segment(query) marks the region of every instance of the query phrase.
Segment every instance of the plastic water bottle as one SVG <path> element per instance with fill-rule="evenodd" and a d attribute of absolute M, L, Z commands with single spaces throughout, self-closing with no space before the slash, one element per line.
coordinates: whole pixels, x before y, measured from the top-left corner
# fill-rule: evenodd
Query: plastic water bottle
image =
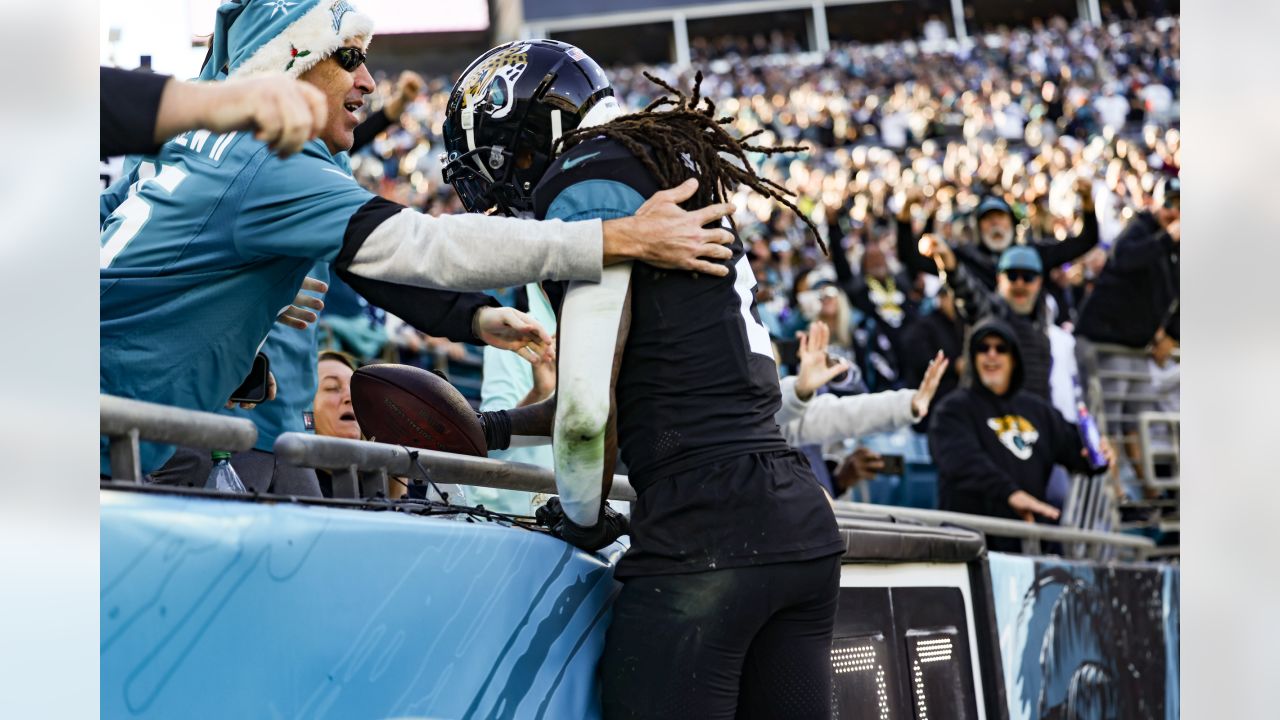
<path fill-rule="evenodd" d="M 1073 381 L 1076 400 L 1077 416 L 1077 426 L 1082 443 L 1086 450 L 1091 467 L 1096 471 L 1100 471 L 1107 466 L 1107 461 L 1101 450 L 1102 445 L 1101 436 L 1096 423 L 1089 412 L 1083 399 L 1083 393 L 1078 381 Z"/>
<path fill-rule="evenodd" d="M 224 451 L 212 451 L 212 458 L 213 466 L 205 486 L 206 489 L 212 489 L 223 492 L 247 493 L 246 488 L 233 467 L 229 461 L 231 453 Z"/>

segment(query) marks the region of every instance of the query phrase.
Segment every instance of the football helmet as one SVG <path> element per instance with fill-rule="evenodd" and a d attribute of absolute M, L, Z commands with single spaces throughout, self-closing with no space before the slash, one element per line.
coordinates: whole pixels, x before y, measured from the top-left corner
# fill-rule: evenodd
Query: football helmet
<path fill-rule="evenodd" d="M 620 113 L 611 85 L 601 67 L 577 47 L 553 40 L 537 39 L 509 42 L 485 52 L 465 70 L 453 88 L 448 101 L 443 129 L 445 152 L 441 158 L 443 181 L 454 186 L 468 212 L 484 212 L 494 209 L 510 216 L 525 214 L 533 211 L 532 192 L 553 160 L 552 146 L 561 135 L 582 126 L 606 121 Z"/>

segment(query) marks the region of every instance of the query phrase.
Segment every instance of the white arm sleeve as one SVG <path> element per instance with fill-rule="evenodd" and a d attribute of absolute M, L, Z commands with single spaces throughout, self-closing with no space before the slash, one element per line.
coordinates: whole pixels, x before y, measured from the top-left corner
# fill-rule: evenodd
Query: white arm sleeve
<path fill-rule="evenodd" d="M 790 376 L 780 379 L 781 407 L 775 415 L 775 421 L 780 428 L 785 428 L 791 423 L 802 417 L 808 406 L 808 402 L 799 398 L 795 390 L 796 376 Z"/>
<path fill-rule="evenodd" d="M 781 426 L 784 436 L 790 445 L 823 444 L 893 430 L 913 424 L 915 420 L 911 405 L 915 390 L 900 390 L 841 397 L 828 394 L 817 395 L 808 402 L 801 417 Z M 786 404 L 784 393 L 784 409 Z"/>
<path fill-rule="evenodd" d="M 566 222 L 558 220 L 538 221 L 471 214 L 431 216 L 406 208 L 380 222 L 361 243 L 347 269 L 356 275 L 401 284 L 459 291 L 479 290 L 521 285 L 542 280 L 600 280 L 603 255 L 603 228 L 601 220 Z"/>
<path fill-rule="evenodd" d="M 553 434 L 553 450 L 557 489 L 566 516 L 581 527 L 592 527 L 597 523 L 601 506 L 605 441 L 611 402 L 611 377 L 621 317 L 630 281 L 631 265 L 628 261 L 605 268 L 599 283 L 572 282 L 563 303 L 559 328 L 559 355 L 557 403 Z"/>

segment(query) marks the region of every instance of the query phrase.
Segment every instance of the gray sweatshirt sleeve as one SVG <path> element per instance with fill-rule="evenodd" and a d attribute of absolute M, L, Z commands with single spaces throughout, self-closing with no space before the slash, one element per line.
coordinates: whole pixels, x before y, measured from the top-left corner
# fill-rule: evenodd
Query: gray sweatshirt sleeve
<path fill-rule="evenodd" d="M 346 270 L 356 275 L 399 284 L 463 291 L 517 286 L 542 280 L 580 280 L 597 282 L 601 279 L 603 252 L 603 229 L 601 221 L 562 222 L 557 220 L 539 221 L 472 214 L 431 216 L 405 208 L 379 218 L 358 244 L 350 243 L 343 250 L 355 249 L 347 261 Z"/>
<path fill-rule="evenodd" d="M 827 394 L 815 396 L 807 402 L 802 401 L 794 394 L 795 377 L 781 380 L 782 408 L 775 417 L 788 443 L 792 445 L 823 444 L 893 430 L 915 423 L 911 403 L 915 391 L 908 389 L 842 397 Z"/>

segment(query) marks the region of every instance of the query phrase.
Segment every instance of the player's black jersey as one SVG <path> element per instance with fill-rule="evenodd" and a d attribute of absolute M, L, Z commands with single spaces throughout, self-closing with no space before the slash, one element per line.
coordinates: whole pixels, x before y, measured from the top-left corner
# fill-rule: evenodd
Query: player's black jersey
<path fill-rule="evenodd" d="M 728 277 L 719 278 L 636 263 L 631 276 L 631 324 L 616 390 L 620 451 L 638 491 L 651 480 L 723 458 L 788 448 L 773 417 L 780 407 L 779 381 L 769 335 L 760 321 L 754 299 L 756 282 L 741 240 L 734 239 Z M 601 138 L 579 145 L 557 160 L 534 193 L 540 219 L 568 186 L 601 181 L 601 192 L 589 196 L 601 208 L 617 202 L 618 183 L 634 190 L 631 200 L 647 198 L 659 189 L 644 164 L 616 141 Z"/>
<path fill-rule="evenodd" d="M 620 451 L 639 496 L 632 509 L 631 547 L 615 569 L 615 577 L 698 572 L 727 568 L 807 560 L 842 552 L 844 547 L 826 497 L 803 455 L 788 448 L 773 418 L 781 405 L 779 385 L 769 335 L 759 320 L 754 301 L 755 280 L 740 240 L 735 239 L 727 278 L 717 278 L 635 264 L 631 276 L 631 323 L 616 389 Z M 607 218 L 629 215 L 658 188 L 642 162 L 613 140 L 598 139 L 576 146 L 556 161 L 534 193 L 538 217 Z M 552 289 L 553 306 L 558 307 L 563 288 Z"/>

